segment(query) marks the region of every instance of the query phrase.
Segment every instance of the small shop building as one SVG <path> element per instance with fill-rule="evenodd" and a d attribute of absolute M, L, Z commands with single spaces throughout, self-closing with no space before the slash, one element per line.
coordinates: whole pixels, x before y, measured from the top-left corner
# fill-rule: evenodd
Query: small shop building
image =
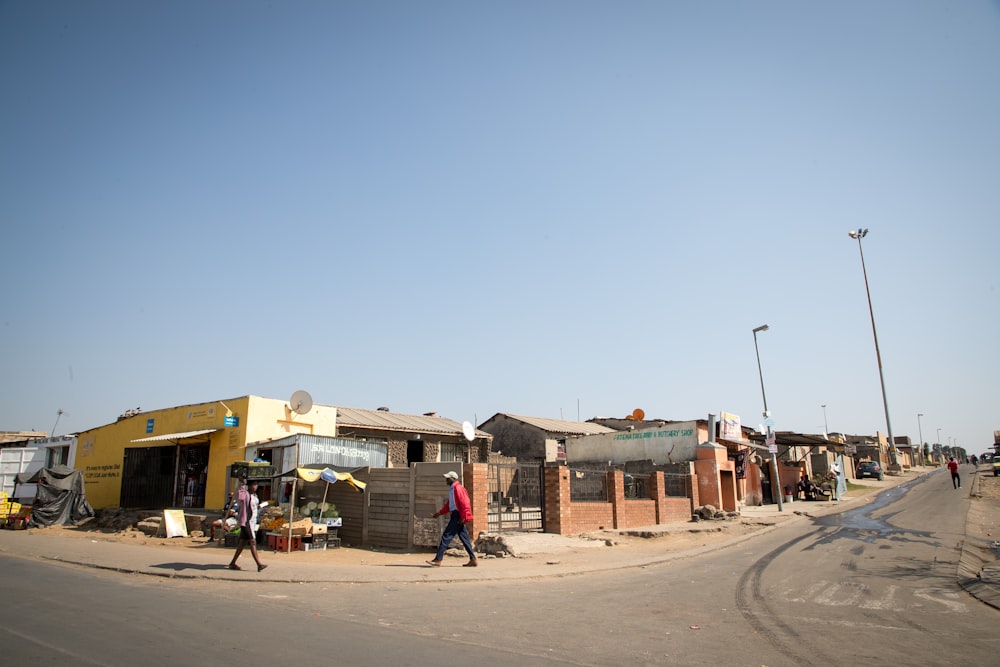
<path fill-rule="evenodd" d="M 453 461 L 476 462 L 486 459 L 492 437 L 478 430 L 472 439 L 465 438 L 463 424 L 434 414 L 414 415 L 315 404 L 306 411 L 283 400 L 249 395 L 241 397 L 132 413 L 109 424 L 78 433 L 75 467 L 83 471 L 89 501 L 95 509 L 120 508 L 141 509 L 222 509 L 232 488 L 232 464 L 259 458 L 267 462 L 280 450 L 282 456 L 311 459 L 308 463 L 364 467 L 405 467 L 416 461 Z M 340 456 L 349 450 L 369 457 L 351 461 Z M 273 460 L 280 473 L 293 461 Z"/>

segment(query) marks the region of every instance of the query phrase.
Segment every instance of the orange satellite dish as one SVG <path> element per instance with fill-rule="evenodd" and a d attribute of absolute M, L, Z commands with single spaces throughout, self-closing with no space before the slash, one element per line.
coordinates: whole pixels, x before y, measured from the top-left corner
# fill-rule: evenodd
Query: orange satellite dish
<path fill-rule="evenodd" d="M 640 421 L 644 420 L 645 415 L 644 411 L 640 408 L 636 408 L 633 412 L 631 416 L 633 420 Z"/>

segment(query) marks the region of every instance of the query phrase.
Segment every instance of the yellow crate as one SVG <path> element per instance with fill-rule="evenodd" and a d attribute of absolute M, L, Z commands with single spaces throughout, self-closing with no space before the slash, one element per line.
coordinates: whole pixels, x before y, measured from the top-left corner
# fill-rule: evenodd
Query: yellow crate
<path fill-rule="evenodd" d="M 13 502 L 0 502 L 0 518 L 6 518 L 19 513 L 22 507 L 21 503 Z"/>

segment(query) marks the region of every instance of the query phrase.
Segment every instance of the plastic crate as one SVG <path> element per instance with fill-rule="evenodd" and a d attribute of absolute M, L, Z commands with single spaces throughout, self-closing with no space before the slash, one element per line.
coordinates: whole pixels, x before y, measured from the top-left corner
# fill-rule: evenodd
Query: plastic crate
<path fill-rule="evenodd" d="M 305 538 L 303 545 L 303 550 L 325 550 L 327 547 L 327 536 L 324 532 L 323 534 L 314 534 Z"/>

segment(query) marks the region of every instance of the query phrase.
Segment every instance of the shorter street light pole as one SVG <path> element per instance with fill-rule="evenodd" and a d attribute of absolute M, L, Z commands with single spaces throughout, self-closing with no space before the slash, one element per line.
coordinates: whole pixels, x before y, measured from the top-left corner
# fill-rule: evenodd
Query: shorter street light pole
<path fill-rule="evenodd" d="M 918 432 L 920 441 L 919 446 L 919 452 L 921 465 L 925 464 L 924 463 L 924 444 L 922 436 L 922 428 L 920 419 L 923 415 L 923 413 L 917 413 L 918 425 Z"/>
<path fill-rule="evenodd" d="M 772 482 L 771 486 L 772 496 L 776 497 L 779 511 L 783 511 L 782 494 L 781 482 L 779 477 L 777 461 L 776 457 L 773 432 L 769 413 L 767 405 L 757 340 L 757 333 L 763 331 L 767 331 L 770 327 L 766 323 L 752 330 L 754 338 L 755 348 L 761 387 L 764 410 L 763 415 L 765 419 L 766 429 L 766 443 L 770 451 L 772 467 Z M 777 487 L 777 492 L 775 495 L 775 487 Z"/>

